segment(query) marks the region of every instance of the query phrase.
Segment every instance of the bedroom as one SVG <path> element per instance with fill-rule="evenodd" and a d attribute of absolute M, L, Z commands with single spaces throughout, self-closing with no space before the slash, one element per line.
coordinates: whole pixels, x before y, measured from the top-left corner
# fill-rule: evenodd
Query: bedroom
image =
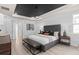
<path fill-rule="evenodd" d="M 73 32 L 73 24 L 74 26 L 73 21 L 75 18 L 73 17 L 77 15 L 77 19 L 78 18 L 78 14 L 79 10 L 78 9 L 79 5 L 75 4 L 76 5 L 72 4 L 67 4 L 69 5 L 65 5 L 49 12 L 42 15 L 38 17 L 29 17 L 31 18 L 27 17 L 21 16 L 16 13 L 15 14 L 11 16 L 12 15 L 4 15 L 4 17 L 1 13 L 2 17 L 0 17 L 1 18 L 2 18 L 0 25 L 0 30 L 1 28 L 3 32 L 7 32 L 9 33 L 12 40 L 12 48 L 13 46 L 12 50 L 12 54 L 15 55 L 22 54 L 20 55 L 24 54 L 23 55 L 25 54 L 28 55 L 32 54 L 24 47 L 23 48 L 22 39 L 28 38 L 27 37 L 30 35 L 35 35 L 39 33 L 41 32 L 39 31 L 44 31 L 44 26 L 49 25 L 49 26 L 59 25 L 59 24 L 61 25 L 61 29 L 60 31 L 57 29 L 60 33 L 61 31 L 61 35 L 63 35 L 64 30 L 65 31 L 67 36 L 69 36 L 71 41 L 70 40 L 70 45 L 72 46 L 68 46 L 63 44 L 59 44 L 51 48 L 45 52 L 42 52 L 37 55 L 42 54 L 40 55 L 44 54 L 51 55 L 49 54 L 54 55 L 61 55 L 65 54 L 67 55 L 71 54 L 69 55 L 75 54 L 73 55 L 78 54 L 79 54 L 78 51 L 79 53 L 79 39 L 78 41 L 79 36 L 77 32 L 75 32 L 77 31 Z M 46 31 L 45 35 L 49 34 L 47 32 Z M 36 9 L 39 7 L 35 6 Z M 35 15 L 37 14 L 33 14 L 31 15 Z M 55 27 L 59 28 L 57 26 Z M 5 14 L 4 12 L 3 14 Z M 55 51 L 52 51 L 53 50 Z"/>

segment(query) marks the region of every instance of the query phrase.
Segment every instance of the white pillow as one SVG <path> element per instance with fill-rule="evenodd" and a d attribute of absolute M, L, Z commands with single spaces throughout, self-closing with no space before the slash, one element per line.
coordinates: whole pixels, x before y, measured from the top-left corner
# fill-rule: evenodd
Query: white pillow
<path fill-rule="evenodd" d="M 54 36 L 57 37 L 58 37 L 58 33 L 60 32 L 54 32 Z"/>

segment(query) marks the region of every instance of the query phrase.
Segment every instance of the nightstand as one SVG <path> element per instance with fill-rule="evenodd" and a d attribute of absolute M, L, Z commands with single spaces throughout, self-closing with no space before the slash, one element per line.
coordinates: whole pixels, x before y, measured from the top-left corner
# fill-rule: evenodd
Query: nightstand
<path fill-rule="evenodd" d="M 60 42 L 61 44 L 70 45 L 70 37 L 68 36 L 61 36 L 60 38 Z"/>

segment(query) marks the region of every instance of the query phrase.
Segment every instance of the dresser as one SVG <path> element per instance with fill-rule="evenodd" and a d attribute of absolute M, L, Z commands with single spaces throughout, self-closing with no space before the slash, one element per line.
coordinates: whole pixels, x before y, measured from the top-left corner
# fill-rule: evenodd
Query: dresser
<path fill-rule="evenodd" d="M 6 33 L 0 33 L 0 55 L 10 55 L 11 53 L 11 42 L 10 35 Z"/>

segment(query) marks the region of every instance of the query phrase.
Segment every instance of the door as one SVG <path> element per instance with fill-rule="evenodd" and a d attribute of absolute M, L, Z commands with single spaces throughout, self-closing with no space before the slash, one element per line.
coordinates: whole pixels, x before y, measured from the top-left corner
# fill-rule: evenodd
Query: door
<path fill-rule="evenodd" d="M 16 44 L 21 44 L 22 42 L 23 35 L 21 34 L 23 33 L 22 28 L 22 23 L 13 23 L 13 39 L 17 40 L 16 41 Z"/>

